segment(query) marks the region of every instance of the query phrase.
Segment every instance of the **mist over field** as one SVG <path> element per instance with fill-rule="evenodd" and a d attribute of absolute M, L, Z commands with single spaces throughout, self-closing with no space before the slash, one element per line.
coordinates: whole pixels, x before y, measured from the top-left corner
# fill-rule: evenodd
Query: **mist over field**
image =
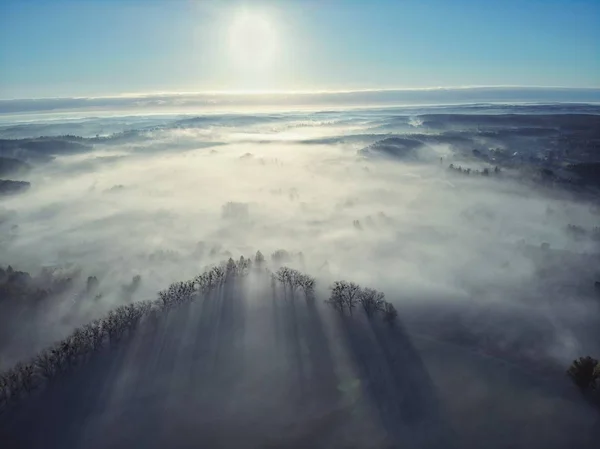
<path fill-rule="evenodd" d="M 25 191 L 0 197 L 0 266 L 57 279 L 71 277 L 70 285 L 41 306 L 21 307 L 7 296 L 0 301 L 1 351 L 0 368 L 8 368 L 120 305 L 151 298 L 174 282 L 191 279 L 213 264 L 262 251 L 274 271 L 283 264 L 315 276 L 319 310 L 333 281 L 344 279 L 381 290 L 398 311 L 399 323 L 440 401 L 438 439 L 428 440 L 405 419 L 414 447 L 454 447 L 439 442 L 455 441 L 457 447 L 481 447 L 482 438 L 496 432 L 503 437 L 486 442 L 486 447 L 505 447 L 511 440 L 523 447 L 563 447 L 573 441 L 587 448 L 598 435 L 598 414 L 573 391 L 563 371 L 575 357 L 600 353 L 600 301 L 593 283 L 600 280 L 600 208 L 594 176 L 574 176 L 556 158 L 582 164 L 597 163 L 600 122 L 598 106 L 508 106 L 480 105 L 285 113 L 119 116 L 2 122 L 0 126 L 0 156 L 24 162 L 29 167 L 11 178 L 31 183 Z M 232 351 L 243 359 L 240 377 L 261 379 L 261 369 L 278 371 L 267 348 L 276 343 L 269 331 L 274 325 L 261 313 L 244 312 L 242 342 Z M 222 416 L 242 419 L 268 395 L 268 387 L 247 381 Z M 249 309 L 261 309 L 270 289 L 259 281 L 251 281 L 237 294 Z M 184 355 L 196 337 L 190 324 L 174 328 Z M 78 440 L 81 447 L 102 447 L 99 417 L 87 438 Z M 314 443 L 277 442 L 270 447 L 321 447 Z M 155 390 L 177 398 L 176 380 Z M 99 281 L 94 295 L 86 295 L 86 280 L 93 275 Z M 341 337 L 331 329 L 322 342 L 336 346 Z M 269 447 L 252 434 L 250 447 Z M 322 313 L 324 323 L 335 323 L 335 314 Z M 128 365 L 124 372 L 145 376 Z M 187 373 L 188 369 L 179 364 L 173 372 Z M 233 360 L 220 373 L 239 366 Z M 306 329 L 307 346 L 315 332 Z M 199 305 L 189 316 L 200 317 Z M 110 406 L 121 411 L 118 399 Z M 172 363 L 185 364 L 183 355 Z M 266 418 L 273 412 L 259 408 Z"/>

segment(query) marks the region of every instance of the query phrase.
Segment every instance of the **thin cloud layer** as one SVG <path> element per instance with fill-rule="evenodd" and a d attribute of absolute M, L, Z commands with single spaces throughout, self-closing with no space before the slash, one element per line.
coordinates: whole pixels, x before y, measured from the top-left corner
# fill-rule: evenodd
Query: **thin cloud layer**
<path fill-rule="evenodd" d="M 587 88 L 535 87 L 505 86 L 467 86 L 463 87 L 446 87 L 333 91 L 261 92 L 193 92 L 171 93 L 135 93 L 111 96 L 61 98 L 7 99 L 0 100 L 0 114 L 22 114 L 56 112 L 71 113 L 100 111 L 104 113 L 135 112 L 141 113 L 158 112 L 238 111 L 243 110 L 255 111 L 259 108 L 276 110 L 287 109 L 307 109 L 361 107 L 372 106 L 429 105 L 491 103 L 587 103 L 600 102 L 600 89 L 592 87 Z"/>

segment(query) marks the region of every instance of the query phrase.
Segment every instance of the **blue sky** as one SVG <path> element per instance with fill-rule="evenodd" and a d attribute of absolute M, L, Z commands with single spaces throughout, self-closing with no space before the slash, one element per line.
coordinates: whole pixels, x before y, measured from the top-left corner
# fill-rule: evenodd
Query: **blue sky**
<path fill-rule="evenodd" d="M 600 0 L 523 0 L 519 1 L 417 0 L 345 0 L 248 1 L 132 0 L 1 0 L 0 10 L 0 98 L 115 95 L 120 93 L 261 90 L 346 90 L 370 88 L 488 85 L 600 87 Z M 246 53 L 261 52 L 272 44 L 276 46 L 259 68 Z M 252 17 L 241 38 L 231 38 L 240 28 L 236 17 Z M 256 31 L 256 20 L 267 24 L 268 32 Z"/>

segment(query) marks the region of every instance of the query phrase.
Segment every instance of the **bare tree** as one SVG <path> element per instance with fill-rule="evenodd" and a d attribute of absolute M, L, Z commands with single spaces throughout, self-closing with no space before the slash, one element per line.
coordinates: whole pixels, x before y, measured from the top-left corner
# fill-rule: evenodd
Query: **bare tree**
<path fill-rule="evenodd" d="M 162 308 L 166 310 L 167 309 L 171 306 L 171 299 L 167 291 L 160 291 L 158 294 L 160 301 L 161 299 L 162 304 Z"/>
<path fill-rule="evenodd" d="M 136 303 L 136 305 L 139 311 L 141 317 L 145 317 L 149 314 L 152 309 L 153 305 L 151 301 L 147 300 Z"/>
<path fill-rule="evenodd" d="M 208 292 L 222 285 L 228 276 L 245 275 L 251 268 L 251 260 L 241 257 L 237 264 L 231 259 L 224 265 L 209 269 L 191 281 L 173 283 L 165 290 L 159 292 L 157 300 L 137 302 L 120 306 L 108 312 L 105 317 L 74 330 L 72 334 L 40 353 L 32 362 L 18 364 L 12 369 L 0 374 L 0 403 L 19 396 L 21 391 L 31 391 L 38 385 L 41 378 L 51 381 L 71 367 L 87 359 L 88 355 L 101 349 L 106 339 L 114 346 L 126 335 L 131 335 L 141 322 L 156 322 L 161 314 L 174 307 L 197 298 L 197 291 Z M 294 269 L 282 266 L 274 275 L 265 266 L 265 272 L 271 275 L 273 287 L 277 281 L 282 283 L 285 290 L 289 289 L 293 294 L 298 289 L 302 289 L 307 299 L 313 298 L 315 279 Z M 355 284 L 341 281 L 335 284 L 332 290 L 333 305 L 341 311 L 347 306 L 351 312 L 356 302 L 357 293 L 361 289 Z M 260 266 L 264 263 L 263 254 L 257 253 L 255 265 Z M 94 285 L 93 279 L 89 284 Z"/>
<path fill-rule="evenodd" d="M 292 299 L 294 299 L 296 290 L 302 287 L 303 277 L 304 275 L 297 270 L 293 269 L 289 269 L 289 281 L 288 279 L 290 289 L 291 291 Z"/>
<path fill-rule="evenodd" d="M 361 290 L 361 288 L 357 283 L 351 282 L 342 281 L 343 286 L 342 293 L 344 304 L 352 316 L 353 310 L 356 307 Z"/>
<path fill-rule="evenodd" d="M 67 368 L 76 364 L 79 353 L 76 345 L 72 335 L 70 335 L 59 343 L 56 348 L 60 353 L 61 367 L 63 370 Z"/>
<path fill-rule="evenodd" d="M 29 363 L 21 363 L 14 367 L 18 370 L 22 387 L 26 392 L 30 392 L 34 389 L 35 385 L 35 370 L 33 365 Z"/>
<path fill-rule="evenodd" d="M 209 289 L 209 284 L 208 273 L 204 272 L 194 278 L 194 282 L 197 286 L 198 290 L 199 291 L 205 294 L 208 293 Z"/>
<path fill-rule="evenodd" d="M 225 281 L 225 268 L 221 266 L 216 266 L 218 267 L 213 267 L 211 271 L 213 280 L 212 282 L 211 289 L 214 289 L 218 287 L 223 285 Z"/>
<path fill-rule="evenodd" d="M 275 274 L 276 279 L 283 285 L 284 289 L 284 293 L 286 293 L 288 285 L 293 294 L 293 279 L 294 277 L 293 270 L 284 266 L 279 268 Z"/>
<path fill-rule="evenodd" d="M 20 393 L 22 385 L 21 385 L 18 364 L 17 367 L 10 369 L 6 372 L 6 376 L 11 398 L 18 396 Z"/>
<path fill-rule="evenodd" d="M 124 317 L 126 326 L 131 330 L 135 329 L 140 320 L 142 316 L 141 310 L 137 304 L 131 304 L 124 307 Z"/>
<path fill-rule="evenodd" d="M 178 282 L 171 284 L 166 291 L 161 291 L 158 295 L 163 304 L 163 309 L 167 309 L 171 307 L 192 299 L 196 290 L 195 286 L 199 279 L 197 278 L 192 281 Z M 208 273 L 208 279 L 209 285 L 213 285 L 212 276 L 211 277 L 212 271 Z"/>
<path fill-rule="evenodd" d="M 345 293 L 345 281 L 335 281 L 331 289 L 331 293 L 330 298 L 325 302 L 330 305 L 336 310 L 341 313 L 344 311 L 345 301 L 344 297 Z"/>
<path fill-rule="evenodd" d="M 36 358 L 34 362 L 39 371 L 47 380 L 51 380 L 54 376 L 57 370 L 56 359 L 53 353 L 49 350 L 45 350 L 39 354 Z"/>
<path fill-rule="evenodd" d="M 102 326 L 106 329 L 111 346 L 114 345 L 120 341 L 124 331 L 121 321 L 121 317 L 118 310 L 111 310 L 105 318 Z M 172 305 L 172 301 L 169 301 L 169 306 Z M 166 296 L 170 299 L 170 297 Z"/>
<path fill-rule="evenodd" d="M 307 300 L 314 300 L 314 293 L 315 279 L 310 276 L 305 274 L 301 274 L 298 280 L 298 282 L 304 293 Z"/>
<path fill-rule="evenodd" d="M 71 335 L 76 351 L 79 355 L 83 355 L 87 353 L 91 348 L 91 340 L 86 333 L 85 327 L 81 328 L 76 328 Z"/>
<path fill-rule="evenodd" d="M 384 314 L 384 321 L 388 323 L 389 325 L 393 325 L 397 317 L 397 312 L 395 308 L 391 303 L 383 301 L 383 305 L 382 310 Z"/>
<path fill-rule="evenodd" d="M 86 333 L 87 337 L 90 341 L 91 349 L 95 351 L 99 349 L 102 345 L 104 338 L 104 331 L 101 320 L 94 320 L 83 328 L 84 332 Z"/>
<path fill-rule="evenodd" d="M 366 288 L 360 292 L 359 297 L 359 301 L 363 308 L 367 316 L 370 318 L 379 310 L 383 308 L 384 299 L 385 295 L 383 293 L 371 288 Z"/>

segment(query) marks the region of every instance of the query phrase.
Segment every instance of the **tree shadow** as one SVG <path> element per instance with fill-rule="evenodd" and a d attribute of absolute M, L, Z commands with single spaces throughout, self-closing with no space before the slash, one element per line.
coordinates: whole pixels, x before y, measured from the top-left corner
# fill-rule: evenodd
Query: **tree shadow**
<path fill-rule="evenodd" d="M 225 400 L 232 395 L 232 390 L 240 378 L 244 376 L 245 366 L 245 355 L 244 340 L 246 321 L 246 292 L 243 278 L 235 278 L 223 285 L 222 294 L 216 306 L 217 323 L 214 332 L 215 343 L 212 358 L 211 388 L 221 392 L 221 398 Z"/>
<path fill-rule="evenodd" d="M 300 327 L 300 320 L 297 301 L 294 297 L 289 298 L 283 301 L 282 312 L 283 317 L 282 324 L 284 330 L 283 334 L 285 355 L 289 364 L 289 372 L 288 379 L 292 385 L 290 393 L 294 398 L 294 402 L 299 404 L 303 403 L 306 397 L 307 384 L 307 380 L 305 372 L 305 366 L 304 355 L 302 349 L 302 339 Z"/>
<path fill-rule="evenodd" d="M 308 350 L 310 365 L 310 384 L 313 388 L 312 392 L 314 397 L 336 408 L 339 402 L 338 377 L 335 371 L 335 366 L 329 340 L 323 324 L 323 319 L 315 303 L 314 299 L 310 298 L 306 300 L 306 313 L 302 325 L 302 332 L 306 339 Z"/>
<path fill-rule="evenodd" d="M 391 326 L 376 317 L 369 319 L 361 314 L 350 316 L 341 316 L 341 329 L 350 355 L 360 380 L 363 397 L 368 402 L 367 406 L 376 409 L 378 421 L 386 435 L 386 440 L 390 447 L 410 447 L 444 449 L 456 447 L 456 438 L 444 419 L 440 403 L 435 394 L 435 387 L 423 362 L 400 323 L 396 322 Z"/>
<path fill-rule="evenodd" d="M 135 334 L 113 347 L 109 347 L 90 355 L 90 359 L 82 361 L 81 365 L 70 369 L 20 402 L 16 408 L 10 411 L 10 416 L 0 417 L 0 440 L 9 448 L 46 449 L 80 448 L 89 421 L 109 407 L 109 399 L 127 358 L 131 356 L 134 348 Z"/>
<path fill-rule="evenodd" d="M 284 386 L 283 394 L 284 400 L 280 407 L 281 416 L 288 412 L 293 425 L 288 430 L 290 441 L 284 436 L 277 437 L 290 444 L 297 438 L 301 441 L 306 441 L 307 435 L 319 435 L 311 442 L 310 447 L 338 447 L 333 438 L 347 421 L 344 413 L 340 412 L 340 395 L 334 357 L 320 311 L 313 298 L 306 299 L 303 293 L 296 292 L 284 294 L 273 288 L 273 316 L 275 321 L 273 325 L 281 341 L 276 344 L 276 355 L 280 354 L 286 362 L 284 371 L 279 373 Z M 293 436 L 297 431 L 299 436 Z"/>

